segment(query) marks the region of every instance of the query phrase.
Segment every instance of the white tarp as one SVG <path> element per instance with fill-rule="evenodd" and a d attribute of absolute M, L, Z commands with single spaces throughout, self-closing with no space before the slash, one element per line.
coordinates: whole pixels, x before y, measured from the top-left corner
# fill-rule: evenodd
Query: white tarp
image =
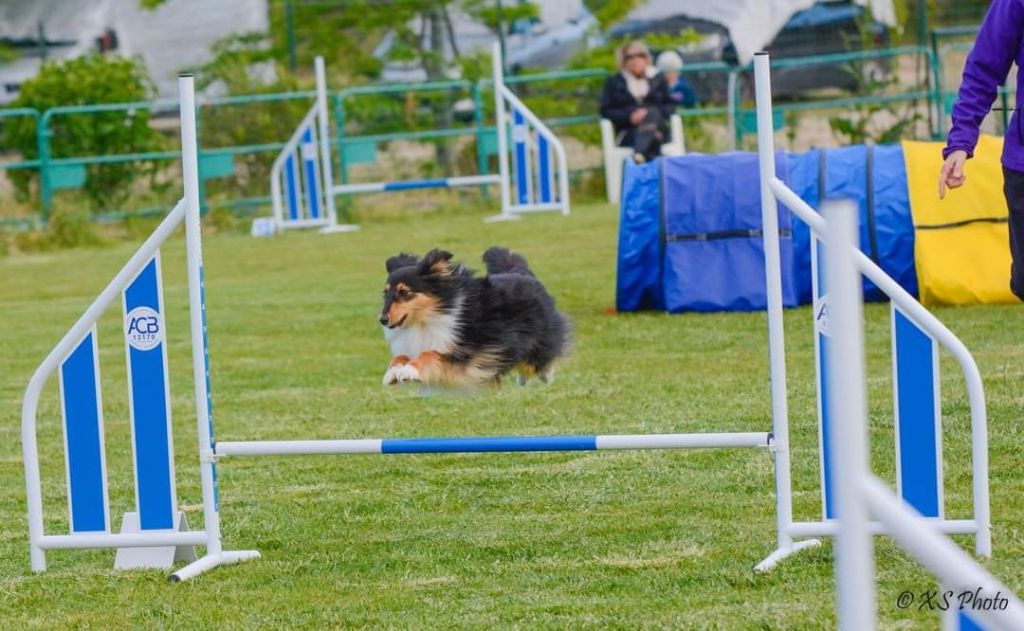
<path fill-rule="evenodd" d="M 168 0 L 155 10 L 149 11 L 142 8 L 139 0 L 0 0 L 0 39 L 35 40 L 41 22 L 48 41 L 65 42 L 47 51 L 51 59 L 73 58 L 95 49 L 95 38 L 109 28 L 114 30 L 119 41 L 119 54 L 141 57 L 158 91 L 158 97 L 173 99 L 177 96 L 176 75 L 180 70 L 200 66 L 212 58 L 211 45 L 227 35 L 268 31 L 268 0 Z M 28 55 L 0 66 L 0 105 L 12 99 L 16 94 L 6 92 L 6 85 L 17 85 L 35 75 L 41 63 L 39 56 Z"/>
<path fill-rule="evenodd" d="M 816 0 L 649 0 L 629 13 L 628 19 L 646 20 L 667 18 L 677 15 L 709 20 L 721 24 L 727 28 L 741 64 L 749 63 L 756 52 L 772 41 L 778 33 L 796 12 L 811 7 Z M 868 7 L 876 20 L 890 26 L 897 25 L 893 0 L 856 0 L 857 4 Z"/>

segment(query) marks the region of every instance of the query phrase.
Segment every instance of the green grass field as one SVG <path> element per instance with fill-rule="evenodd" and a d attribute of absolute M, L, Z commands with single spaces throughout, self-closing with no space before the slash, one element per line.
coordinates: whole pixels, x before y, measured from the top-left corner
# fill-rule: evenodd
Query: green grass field
<path fill-rule="evenodd" d="M 770 575 L 754 575 L 751 567 L 774 549 L 774 488 L 770 456 L 765 450 L 268 458 L 225 460 L 219 468 L 225 548 L 261 550 L 264 558 L 171 586 L 162 571 L 113 572 L 113 551 L 55 551 L 48 554 L 49 572 L 34 576 L 29 570 L 19 423 L 22 394 L 33 369 L 137 246 L 123 243 L 110 247 L 1 258 L 0 272 L 0 628 L 82 628 L 595 627 L 819 629 L 834 626 L 833 564 L 830 544 L 786 561 Z M 484 225 L 481 214 L 435 216 L 371 224 L 355 235 L 292 234 L 262 241 L 235 234 L 214 234 L 204 241 L 216 435 L 224 440 L 522 434 L 757 431 L 770 429 L 765 317 L 763 313 L 719 315 L 609 314 L 613 305 L 617 214 L 609 205 L 579 206 L 571 217 L 537 216 L 517 223 Z M 524 254 L 575 323 L 575 349 L 550 386 L 506 387 L 470 395 L 424 395 L 414 386 L 384 388 L 379 384 L 389 356 L 377 323 L 385 257 L 400 250 L 421 252 L 440 244 L 474 265 L 487 245 L 506 245 Z M 989 408 L 994 557 L 985 564 L 1019 593 L 1024 591 L 1024 479 L 1021 454 L 1024 357 L 1019 306 L 940 309 L 938 313 L 974 352 L 984 376 Z M 189 350 L 183 240 L 178 235 L 163 252 L 179 501 L 194 526 L 202 522 Z M 812 520 L 820 514 L 812 336 L 807 308 L 786 312 L 795 517 Z M 123 344 L 117 307 L 99 325 L 112 515 L 116 526 L 133 501 Z M 869 305 L 867 338 L 874 470 L 894 479 L 887 305 Z M 970 505 L 968 412 L 962 379 L 948 356 L 943 361 L 947 515 L 966 518 Z M 899 592 L 929 590 L 934 581 L 886 540 L 877 539 L 879 619 L 886 628 L 937 628 L 937 614 L 896 608 Z M 48 533 L 67 531 L 61 430 L 54 378 L 40 410 L 40 442 Z"/>

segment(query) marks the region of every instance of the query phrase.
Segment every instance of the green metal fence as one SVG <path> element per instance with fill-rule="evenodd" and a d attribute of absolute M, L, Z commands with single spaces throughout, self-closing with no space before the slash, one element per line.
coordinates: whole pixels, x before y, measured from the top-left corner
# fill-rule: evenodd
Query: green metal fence
<path fill-rule="evenodd" d="M 475 141 L 473 161 L 478 173 L 487 173 L 496 148 L 493 114 L 493 86 L 486 80 L 357 86 L 329 94 L 335 118 L 335 136 L 331 141 L 340 182 L 349 181 L 353 167 L 378 161 L 380 146 L 398 141 L 440 144 L 463 137 Z M 218 201 L 208 206 L 227 206 L 239 211 L 261 207 L 269 201 L 263 191 L 264 173 L 314 98 L 312 91 L 228 97 L 204 101 L 200 107 L 200 167 L 204 204 L 210 188 Z M 967 44 L 960 42 L 938 45 L 943 37 L 969 36 L 968 30 L 944 31 L 933 37 L 932 46 L 910 46 L 790 59 L 773 59 L 772 69 L 781 72 L 794 68 L 847 67 L 856 72 L 871 64 L 900 70 L 899 60 L 910 57 L 921 70 L 912 85 L 896 83 L 876 93 L 804 98 L 776 103 L 775 112 L 779 125 L 789 113 L 904 104 L 927 111 L 929 135 L 941 134 L 948 94 L 942 87 L 941 53 Z M 142 110 L 153 114 L 176 109 L 176 102 L 157 102 L 56 107 L 41 113 L 25 109 L 0 109 L 0 121 L 25 116 L 36 122 L 38 158 L 0 163 L 0 171 L 35 170 L 39 176 L 39 216 L 45 220 L 53 206 L 55 193 L 82 186 L 90 165 L 125 163 L 160 163 L 176 161 L 180 154 L 169 133 L 167 147 L 144 151 L 126 151 L 109 155 L 66 155 L 55 148 L 54 127 L 64 119 L 114 113 L 126 116 Z M 610 73 L 603 68 L 511 76 L 506 82 L 551 127 L 562 128 L 586 141 L 596 140 L 600 89 Z M 753 110 L 750 106 L 752 66 L 738 68 L 719 62 L 686 65 L 682 73 L 702 82 L 718 81 L 727 101 L 679 111 L 690 124 L 707 119 L 723 126 L 728 148 L 739 145 L 752 128 Z M 117 219 L 126 213 L 102 213 L 101 218 Z"/>
<path fill-rule="evenodd" d="M 952 108 L 957 96 L 957 90 L 953 82 L 959 80 L 967 56 L 973 47 L 975 38 L 979 29 L 979 24 L 950 26 L 933 29 L 930 33 L 930 41 L 934 59 L 934 80 L 937 87 L 937 98 L 942 116 L 941 121 L 946 128 L 949 124 Z M 1009 125 L 1010 112 L 1016 107 L 1016 85 L 1002 86 L 998 92 L 1000 98 L 993 114 L 998 123 L 998 131 L 1005 133 Z"/>
<path fill-rule="evenodd" d="M 0 130 L 5 122 L 21 118 L 26 118 L 30 120 L 38 133 L 38 126 L 40 114 L 37 110 L 30 108 L 8 108 L 0 110 Z M 4 154 L 0 153 L 0 170 L 9 171 L 35 170 L 39 168 L 39 160 L 27 159 L 21 156 L 16 160 L 7 161 L 2 159 Z M 30 219 L 0 215 L 0 225 L 10 225 L 25 226 L 30 225 L 35 222 Z"/>
<path fill-rule="evenodd" d="M 840 53 L 801 58 L 773 59 L 771 65 L 773 73 L 794 68 L 803 69 L 820 66 L 844 68 L 865 84 L 865 89 L 876 93 L 851 96 L 818 98 L 789 102 L 777 102 L 772 110 L 776 128 L 781 127 L 787 113 L 832 110 L 850 111 L 855 108 L 871 106 L 891 106 L 896 104 L 923 105 L 927 117 L 929 134 L 934 138 L 937 133 L 936 104 L 938 100 L 938 92 L 933 80 L 934 57 L 930 48 L 923 46 L 904 46 L 891 48 Z M 748 103 L 737 107 L 737 146 L 742 142 L 742 136 L 755 133 L 755 109 L 749 106 L 749 100 L 738 95 L 735 101 Z M 906 57 L 914 58 L 919 71 L 914 83 L 908 86 L 899 82 L 900 65 L 893 62 Z M 863 75 L 875 71 L 887 73 L 894 79 L 888 87 L 881 85 L 869 86 L 880 83 Z M 741 70 L 741 81 L 737 82 L 737 89 L 752 77 L 753 65 L 749 64 Z"/>

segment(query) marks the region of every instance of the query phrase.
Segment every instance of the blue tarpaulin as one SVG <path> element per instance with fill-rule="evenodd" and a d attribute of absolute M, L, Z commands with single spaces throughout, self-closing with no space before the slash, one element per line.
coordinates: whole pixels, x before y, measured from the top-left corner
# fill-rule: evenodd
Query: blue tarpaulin
<path fill-rule="evenodd" d="M 764 309 L 767 304 L 757 155 L 749 153 L 736 152 L 717 155 L 692 154 L 662 162 L 664 268 L 663 272 L 665 307 L 669 312 L 692 311 L 746 311 Z M 797 305 L 792 280 L 792 248 L 789 213 L 779 213 L 781 255 L 783 272 L 783 302 L 789 306 Z M 779 155 L 778 171 L 781 176 L 785 170 L 785 155 Z"/>
<path fill-rule="evenodd" d="M 661 209 L 662 205 L 660 160 L 642 165 L 635 165 L 629 160 L 623 172 L 617 270 L 617 307 L 618 311 L 664 310 L 662 281 Z"/>
<path fill-rule="evenodd" d="M 914 238 L 902 148 L 898 145 L 888 146 L 870 146 L 861 145 L 842 148 L 815 150 L 789 156 L 789 186 L 805 201 L 817 210 L 824 198 L 846 198 L 855 201 L 859 210 L 859 233 L 860 249 L 913 295 L 917 295 L 917 283 L 914 265 Z M 795 273 L 800 303 L 811 303 L 810 240 L 809 228 L 802 221 L 794 220 Z M 881 300 L 885 297 L 871 282 L 864 279 L 864 295 L 866 300 Z"/>
<path fill-rule="evenodd" d="M 657 160 L 644 165 L 627 164 L 624 171 L 617 282 L 617 307 L 621 312 L 642 309 L 677 311 L 746 311 L 766 308 L 758 165 L 756 153 L 735 152 L 712 156 L 697 154 Z M 793 154 L 777 154 L 777 174 L 804 200 L 817 209 L 823 197 L 849 197 L 857 202 L 860 212 L 861 249 L 912 294 L 917 293 L 913 246 L 914 242 L 902 150 L 899 146 L 858 146 Z M 780 207 L 780 240 L 783 274 L 783 302 L 788 307 L 811 302 L 810 228 Z M 881 299 L 878 289 L 865 280 L 865 294 L 868 299 Z"/>

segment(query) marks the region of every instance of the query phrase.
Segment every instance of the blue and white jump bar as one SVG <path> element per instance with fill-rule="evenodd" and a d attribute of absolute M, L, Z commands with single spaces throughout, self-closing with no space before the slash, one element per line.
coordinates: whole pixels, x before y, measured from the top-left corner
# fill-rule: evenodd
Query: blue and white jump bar
<path fill-rule="evenodd" d="M 351 194 L 389 192 L 438 188 L 454 188 L 458 187 L 488 184 L 498 184 L 500 180 L 500 174 L 487 175 L 465 176 L 446 178 L 438 178 L 402 181 L 348 184 L 336 186 L 334 190 L 338 193 L 347 193 Z"/>
<path fill-rule="evenodd" d="M 495 42 L 492 48 L 492 71 L 495 94 L 501 202 L 501 214 L 488 218 L 487 221 L 501 221 L 518 219 L 521 213 L 556 211 L 564 216 L 569 214 L 569 191 L 566 152 L 560 140 L 504 83 L 500 44 Z M 509 151 L 509 138 L 513 147 Z M 513 164 L 508 164 L 511 157 Z"/>
<path fill-rule="evenodd" d="M 317 94 L 316 102 L 286 143 L 272 165 L 270 179 L 274 226 L 277 231 L 293 228 L 320 228 L 324 233 L 356 231 L 359 226 L 347 224 L 338 224 L 333 189 L 332 163 L 330 150 L 325 68 L 323 58 L 317 56 L 315 63 Z"/>
<path fill-rule="evenodd" d="M 271 197 L 276 231 L 294 228 L 320 228 L 322 232 L 346 232 L 358 229 L 356 225 L 338 225 L 334 199 L 336 195 L 368 194 L 442 188 L 446 189 L 493 184 L 500 184 L 501 212 L 487 221 L 518 219 L 522 213 L 554 211 L 569 215 L 568 170 L 565 149 L 556 135 L 519 100 L 504 83 L 500 47 L 495 43 L 493 50 L 493 75 L 499 163 L 499 173 L 399 181 L 334 184 L 331 170 L 331 157 L 324 63 L 321 57 L 316 57 L 317 100 L 279 154 L 271 169 Z"/>
<path fill-rule="evenodd" d="M 771 443 L 770 433 L 765 432 L 617 435 L 518 436 L 381 439 L 262 441 L 217 441 L 216 452 L 218 457 L 237 456 L 262 456 L 352 454 L 401 454 L 578 451 L 759 447 L 769 447 Z"/>

